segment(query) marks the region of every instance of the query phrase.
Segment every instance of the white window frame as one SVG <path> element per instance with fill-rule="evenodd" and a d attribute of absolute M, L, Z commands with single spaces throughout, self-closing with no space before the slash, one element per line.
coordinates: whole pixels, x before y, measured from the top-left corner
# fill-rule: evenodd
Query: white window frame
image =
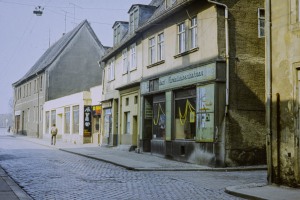
<path fill-rule="evenodd" d="M 158 33 L 157 40 L 157 60 L 160 61 L 164 60 L 164 34 L 163 32 L 159 34 Z"/>
<path fill-rule="evenodd" d="M 258 8 L 258 38 L 264 38 L 265 36 L 265 9 L 263 8 Z M 262 17 L 262 10 L 264 14 Z"/>
<path fill-rule="evenodd" d="M 156 62 L 156 42 L 155 37 L 151 37 L 150 39 L 149 37 L 149 63 L 150 65 Z"/>
<path fill-rule="evenodd" d="M 178 24 L 177 28 L 178 30 L 178 53 L 182 53 L 186 51 L 187 50 L 186 45 L 186 27 L 185 22 L 181 22 L 183 23 Z"/>
<path fill-rule="evenodd" d="M 108 64 L 108 71 L 107 75 L 108 77 L 108 81 L 110 81 L 114 80 L 115 76 L 115 68 L 114 59 L 111 59 Z"/>
<path fill-rule="evenodd" d="M 127 49 L 124 49 L 122 52 L 122 60 L 123 74 L 129 73 L 128 72 L 128 54 Z"/>
<path fill-rule="evenodd" d="M 129 54 L 129 67 L 130 71 L 131 71 L 137 68 L 136 55 L 136 44 L 132 44 L 130 47 Z"/>
<path fill-rule="evenodd" d="M 190 20 L 190 48 L 193 49 L 197 47 L 198 46 L 197 41 L 198 33 L 197 29 L 198 25 L 197 27 L 198 23 L 197 25 L 198 21 L 197 23 L 197 18 L 196 16 L 194 17 Z"/>

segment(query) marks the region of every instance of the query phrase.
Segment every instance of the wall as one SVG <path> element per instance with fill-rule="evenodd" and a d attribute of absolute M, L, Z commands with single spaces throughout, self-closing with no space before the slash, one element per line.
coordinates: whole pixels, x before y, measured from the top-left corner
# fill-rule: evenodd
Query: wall
<path fill-rule="evenodd" d="M 299 75 L 298 73 L 300 65 L 300 41 L 299 37 L 300 33 L 299 28 L 300 23 L 296 16 L 298 14 L 297 9 L 296 1 L 291 0 L 286 2 L 272 1 L 272 14 L 271 18 L 273 26 L 271 30 L 272 36 L 272 65 L 272 138 L 271 142 L 272 146 L 272 152 L 270 152 L 272 156 L 272 168 L 271 172 L 272 178 L 272 182 L 274 183 L 296 187 L 300 187 L 300 170 L 299 157 L 300 153 L 299 148 L 299 130 L 296 128 L 299 127 Z"/>

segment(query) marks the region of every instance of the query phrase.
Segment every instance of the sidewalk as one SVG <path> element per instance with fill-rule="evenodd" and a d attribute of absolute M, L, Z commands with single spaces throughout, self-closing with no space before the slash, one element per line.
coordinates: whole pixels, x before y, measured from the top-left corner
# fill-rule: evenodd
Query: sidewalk
<path fill-rule="evenodd" d="M 6 174 L 4 170 L 0 167 L 0 199 L 3 200 L 31 200 L 32 198 L 27 195 L 10 177 Z"/>
<path fill-rule="evenodd" d="M 231 171 L 265 170 L 266 170 L 266 166 L 239 167 L 225 168 L 214 168 L 187 163 L 184 163 L 166 159 L 146 153 L 139 153 L 126 151 L 119 147 L 103 147 L 93 144 L 86 144 L 82 145 L 76 144 L 65 143 L 60 140 L 58 140 L 56 145 L 50 145 L 50 140 L 31 138 L 29 137 L 17 136 L 17 138 L 53 148 L 63 151 L 79 155 L 113 164 L 130 170 L 141 171 L 222 171 L 226 172 Z M 300 199 L 300 189 L 289 188 L 287 187 L 280 187 L 272 185 L 268 185 L 265 183 L 253 183 L 251 184 L 227 187 L 224 191 L 232 195 L 248 199 L 261 199 L 284 200 L 296 200 Z M 0 183 L 0 189 L 1 187 L 1 181 Z"/>

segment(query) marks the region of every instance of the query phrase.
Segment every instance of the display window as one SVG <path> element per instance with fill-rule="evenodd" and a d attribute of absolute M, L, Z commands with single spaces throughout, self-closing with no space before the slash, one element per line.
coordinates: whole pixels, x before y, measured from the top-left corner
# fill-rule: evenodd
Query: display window
<path fill-rule="evenodd" d="M 153 97 L 153 139 L 164 139 L 165 137 L 166 120 L 165 107 L 165 96 L 164 94 L 162 95 L 158 95 Z"/>
<path fill-rule="evenodd" d="M 174 123 L 175 129 L 175 139 L 195 139 L 196 133 L 196 109 L 195 111 L 196 105 L 196 89 L 194 88 L 189 88 L 191 89 L 187 89 L 175 91 L 175 125 Z"/>

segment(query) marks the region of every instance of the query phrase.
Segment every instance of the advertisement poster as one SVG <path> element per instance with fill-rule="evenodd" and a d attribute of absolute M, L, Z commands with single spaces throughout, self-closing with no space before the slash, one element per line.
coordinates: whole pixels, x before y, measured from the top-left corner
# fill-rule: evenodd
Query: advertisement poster
<path fill-rule="evenodd" d="M 213 142 L 214 138 L 214 84 L 209 84 L 211 85 L 199 86 L 197 88 L 197 127 L 196 140 L 200 142 Z"/>
<path fill-rule="evenodd" d="M 84 137 L 90 137 L 91 135 L 91 130 L 92 126 L 91 122 L 92 114 L 92 107 L 90 106 L 84 106 Z"/>

